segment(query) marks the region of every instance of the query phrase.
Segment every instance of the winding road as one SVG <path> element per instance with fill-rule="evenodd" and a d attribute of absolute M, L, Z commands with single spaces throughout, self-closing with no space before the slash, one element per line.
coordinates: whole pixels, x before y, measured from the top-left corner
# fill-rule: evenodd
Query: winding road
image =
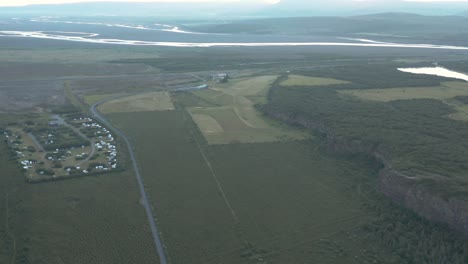
<path fill-rule="evenodd" d="M 155 221 L 155 214 L 152 210 L 151 206 L 148 199 L 148 196 L 145 190 L 143 181 L 133 149 L 133 147 L 131 143 L 127 137 L 123 132 L 111 125 L 111 123 L 96 109 L 98 105 L 106 102 L 123 96 L 116 96 L 114 97 L 107 98 L 93 104 L 90 109 L 93 116 L 110 130 L 121 138 L 122 138 L 127 146 L 128 152 L 133 165 L 134 172 L 137 179 L 141 195 L 141 199 L 146 213 L 152 234 L 155 245 L 156 250 L 159 257 L 159 264 L 168 264 L 162 240 L 159 234 L 159 230 Z"/>

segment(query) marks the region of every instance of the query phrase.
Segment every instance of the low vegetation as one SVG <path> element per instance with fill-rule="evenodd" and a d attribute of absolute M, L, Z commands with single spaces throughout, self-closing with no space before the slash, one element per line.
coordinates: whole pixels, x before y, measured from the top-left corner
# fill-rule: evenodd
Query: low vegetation
<path fill-rule="evenodd" d="M 310 77 L 309 76 L 293 75 L 289 75 L 287 79 L 281 82 L 282 87 L 283 86 L 313 86 L 328 85 L 347 84 L 350 82 L 330 78 Z"/>
<path fill-rule="evenodd" d="M 171 99 L 168 92 L 154 92 L 150 93 L 146 93 L 125 97 L 109 101 L 105 103 L 99 107 L 100 111 L 106 114 L 112 113 L 125 112 L 157 111 L 161 111 L 172 110 L 174 109 Z"/>
<path fill-rule="evenodd" d="M 157 112 L 122 113 L 110 115 L 112 122 L 125 131 L 132 140 L 143 172 L 147 190 L 158 213 L 158 221 L 171 263 L 278 263 L 307 261 L 313 263 L 383 263 L 387 264 L 426 263 L 442 258 L 452 263 L 463 263 L 466 259 L 464 238 L 443 227 L 431 224 L 407 211 L 393 205 L 375 191 L 375 176 L 379 166 L 371 160 L 358 157 L 339 157 L 326 155 L 321 140 L 241 144 L 208 145 L 184 108 L 183 102 L 191 103 L 195 100 L 180 101 L 180 94 L 176 96 L 179 109 L 175 111 Z"/>

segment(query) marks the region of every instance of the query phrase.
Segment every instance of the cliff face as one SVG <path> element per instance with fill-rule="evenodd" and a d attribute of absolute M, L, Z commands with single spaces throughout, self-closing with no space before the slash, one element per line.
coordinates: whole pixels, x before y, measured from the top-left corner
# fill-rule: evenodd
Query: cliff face
<path fill-rule="evenodd" d="M 418 183 L 418 180 L 402 174 L 394 170 L 386 168 L 379 173 L 379 190 L 394 201 L 412 210 L 421 216 L 431 221 L 448 224 L 451 227 L 462 232 L 468 236 L 468 202 L 460 199 L 454 198 L 445 199 L 432 193 Z"/>
<path fill-rule="evenodd" d="M 405 175 L 393 169 L 390 163 L 385 158 L 383 153 L 378 147 L 359 141 L 348 141 L 345 139 L 334 136 L 332 132 L 327 130 L 325 126 L 319 122 L 312 121 L 307 118 L 269 111 L 267 115 L 280 120 L 289 124 L 308 128 L 326 134 L 327 141 L 329 148 L 333 151 L 341 153 L 362 154 L 372 156 L 384 164 L 384 168 L 379 172 L 378 183 L 378 189 L 386 196 L 395 202 L 412 210 L 419 215 L 431 221 L 446 224 L 452 228 L 468 235 L 468 202 L 460 199 L 454 198 L 445 199 L 434 193 L 422 185 L 417 175 Z"/>

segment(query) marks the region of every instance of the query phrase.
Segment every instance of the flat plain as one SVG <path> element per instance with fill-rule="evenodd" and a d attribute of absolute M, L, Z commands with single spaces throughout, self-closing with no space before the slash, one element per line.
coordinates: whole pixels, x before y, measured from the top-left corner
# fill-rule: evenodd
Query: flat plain
<path fill-rule="evenodd" d="M 123 112 L 134 112 L 155 111 L 159 111 L 174 110 L 174 106 L 172 103 L 170 96 L 168 92 L 153 92 L 149 93 L 145 93 L 121 98 L 109 101 L 99 106 L 100 111 L 105 114 Z"/>
<path fill-rule="evenodd" d="M 371 263 L 377 255 L 389 253 L 378 249 L 374 249 L 359 238 L 354 237 L 361 224 L 368 221 L 373 213 L 362 207 L 363 199 L 359 193 L 356 178 L 371 177 L 373 169 L 361 162 L 347 162 L 324 155 L 317 144 L 309 141 L 245 144 L 207 145 L 189 115 L 183 109 L 178 111 L 121 113 L 108 115 L 112 121 L 126 132 L 134 144 L 150 198 L 158 213 L 158 221 L 171 263 L 295 263 L 306 260 L 313 263 Z"/>

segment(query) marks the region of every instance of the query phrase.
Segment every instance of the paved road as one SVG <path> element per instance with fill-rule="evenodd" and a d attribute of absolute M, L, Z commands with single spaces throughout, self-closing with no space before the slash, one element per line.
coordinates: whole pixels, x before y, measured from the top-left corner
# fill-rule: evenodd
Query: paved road
<path fill-rule="evenodd" d="M 164 249 L 164 246 L 159 234 L 158 228 L 155 221 L 155 214 L 152 210 L 148 198 L 148 196 L 145 190 L 143 181 L 133 149 L 133 147 L 131 143 L 125 134 L 117 128 L 113 127 L 107 119 L 101 115 L 97 109 L 96 110 L 97 106 L 110 100 L 115 99 L 122 96 L 117 96 L 109 98 L 97 102 L 91 106 L 90 110 L 94 117 L 98 120 L 123 140 L 127 146 L 129 155 L 132 162 L 135 175 L 137 179 L 141 195 L 141 199 L 147 215 L 155 245 L 156 250 L 159 257 L 159 264 L 168 264 Z"/>

